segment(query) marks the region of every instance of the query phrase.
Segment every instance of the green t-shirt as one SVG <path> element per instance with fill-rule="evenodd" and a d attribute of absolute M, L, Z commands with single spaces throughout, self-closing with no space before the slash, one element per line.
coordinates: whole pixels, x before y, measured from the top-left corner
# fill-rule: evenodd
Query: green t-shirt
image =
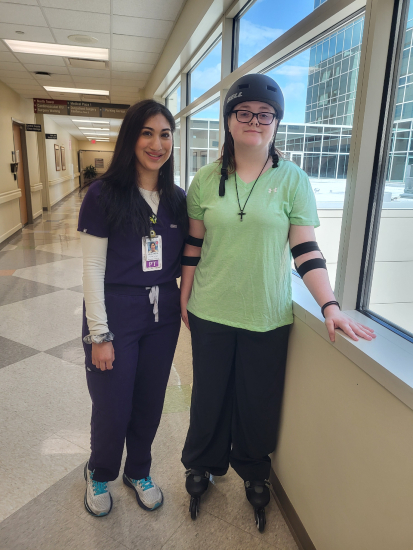
<path fill-rule="evenodd" d="M 258 180 L 246 205 L 244 220 L 240 221 L 234 174 L 229 176 L 224 197 L 219 197 L 220 165 L 213 163 L 203 167 L 196 174 L 188 191 L 187 201 L 189 218 L 203 220 L 206 230 L 199 263 L 195 271 L 193 287 L 188 306 L 189 311 L 202 319 L 253 331 L 264 332 L 292 323 L 291 253 L 288 242 L 289 224 L 319 227 L 319 222 L 314 194 L 306 174 L 292 162 L 280 159 L 277 169 L 270 168 Z M 245 203 L 253 183 L 246 184 L 237 174 L 238 193 L 241 206 Z"/>

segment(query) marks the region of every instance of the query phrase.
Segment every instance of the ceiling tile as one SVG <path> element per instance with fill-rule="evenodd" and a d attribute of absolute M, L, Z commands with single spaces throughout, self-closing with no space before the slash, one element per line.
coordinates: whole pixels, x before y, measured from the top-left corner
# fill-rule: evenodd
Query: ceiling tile
<path fill-rule="evenodd" d="M 4 40 L 0 40 L 0 51 L 2 52 L 6 52 L 10 53 L 10 50 L 3 41 Z"/>
<path fill-rule="evenodd" d="M 85 76 L 101 78 L 106 78 L 110 76 L 110 71 L 108 70 L 83 69 L 81 68 L 72 68 L 72 67 L 68 70 L 70 70 L 70 74 L 79 76 Z"/>
<path fill-rule="evenodd" d="M 28 63 L 29 64 L 43 64 L 61 66 L 65 66 L 63 58 L 58 56 L 48 55 L 29 54 L 15 53 L 16 57 L 24 64 Z"/>
<path fill-rule="evenodd" d="M 148 79 L 149 75 L 145 73 L 137 73 L 123 72 L 111 71 L 112 79 L 132 80 L 135 81 L 145 81 Z"/>
<path fill-rule="evenodd" d="M 33 79 L 27 78 L 29 79 L 21 79 L 9 78 L 4 76 L 0 78 L 2 81 L 11 87 L 15 86 L 25 86 L 36 85 L 39 83 Z"/>
<path fill-rule="evenodd" d="M 45 8 L 44 11 L 49 23 L 52 28 L 61 29 L 77 29 L 77 31 L 84 31 L 93 34 L 93 31 L 105 33 L 110 33 L 110 16 L 105 14 L 76 11 L 72 10 L 49 8 Z"/>
<path fill-rule="evenodd" d="M 124 16 L 114 15 L 112 18 L 112 25 L 113 33 L 119 34 L 123 34 L 140 37 L 146 37 L 162 39 L 166 39 L 169 35 L 173 27 L 173 22 L 154 19 L 148 19 Z"/>
<path fill-rule="evenodd" d="M 142 63 L 144 63 L 155 65 L 159 58 L 159 54 L 155 53 L 134 51 L 128 50 L 118 50 L 112 49 L 110 53 L 111 61 L 114 62 Z"/>
<path fill-rule="evenodd" d="M 114 33 L 112 36 L 112 47 L 116 49 L 123 50 L 132 50 L 144 52 L 149 52 L 160 53 L 165 45 L 165 40 L 157 38 L 147 38 L 135 36 L 131 36 L 126 34 L 119 33 L 119 34 Z"/>
<path fill-rule="evenodd" d="M 0 78 L 5 77 L 7 77 L 15 79 L 26 79 L 28 78 L 30 73 L 26 71 L 13 71 L 6 69 L 2 69 L 0 66 Z"/>
<path fill-rule="evenodd" d="M 64 74 L 68 75 L 69 74 L 68 70 L 65 66 L 61 66 L 51 65 L 49 66 L 45 64 L 30 64 L 26 63 L 24 66 L 27 70 L 31 72 L 42 71 L 49 72 L 52 74 Z"/>
<path fill-rule="evenodd" d="M 38 6 L 37 0 L 4 0 L 8 3 L 16 4 L 31 5 Z M 0 1 L 4 1 L 2 0 L 0 0 Z"/>
<path fill-rule="evenodd" d="M 166 3 L 165 0 L 113 0 L 113 14 L 136 17 L 142 17 L 149 18 L 175 21 L 185 1 L 186 0 L 168 0 Z"/>
<path fill-rule="evenodd" d="M 15 72 L 25 72 L 26 70 L 24 66 L 20 63 L 12 63 L 5 61 L 0 61 L 0 70 L 6 71 L 9 70 Z"/>
<path fill-rule="evenodd" d="M 35 79 L 37 83 L 38 83 L 43 86 L 52 86 L 56 87 L 60 86 L 69 87 L 75 87 L 75 86 L 71 77 L 66 75 L 58 75 L 55 77 L 48 78 L 50 79 L 42 78 Z"/>
<path fill-rule="evenodd" d="M 111 79 L 109 77 L 105 78 L 100 78 L 89 76 L 90 77 L 76 75 L 72 75 L 72 77 L 73 81 L 77 84 L 91 84 L 95 83 L 95 84 L 100 86 L 103 85 L 110 85 L 110 83 Z"/>
<path fill-rule="evenodd" d="M 0 62 L 8 62 L 13 63 L 18 62 L 18 60 L 11 52 L 7 51 L 0 51 Z"/>
<path fill-rule="evenodd" d="M 143 63 L 132 63 L 112 61 L 111 68 L 116 71 L 125 72 L 131 72 L 133 73 L 138 72 L 148 74 L 152 72 L 154 65 Z"/>
<path fill-rule="evenodd" d="M 49 28 L 33 26 L 29 25 L 13 24 L 9 24 L 1 22 L 0 25 L 0 36 L 4 39 L 24 40 L 31 41 L 52 43 L 56 42 Z M 16 31 L 20 31 L 24 32 L 24 35 L 16 34 Z M 29 21 L 26 18 L 25 21 Z"/>
<path fill-rule="evenodd" d="M 111 88 L 111 92 L 115 93 L 118 92 L 122 93 L 123 92 L 128 92 L 132 93 L 136 92 L 139 88 L 136 86 L 113 86 L 112 84 Z"/>
<path fill-rule="evenodd" d="M 74 10 L 82 11 L 93 12 L 104 14 L 110 14 L 110 0 L 71 0 L 69 9 Z M 46 8 L 51 8 L 68 9 L 69 4 L 67 0 L 40 0 L 41 5 Z"/>
<path fill-rule="evenodd" d="M 113 79 L 112 82 L 112 88 L 114 84 L 115 85 L 117 89 L 124 86 L 132 86 L 138 88 L 139 88 L 143 87 L 146 83 L 146 81 L 140 80 L 127 80 Z"/>
<path fill-rule="evenodd" d="M 69 36 L 78 34 L 82 35 L 91 36 L 99 40 L 90 47 L 106 48 L 110 48 L 110 33 L 104 33 L 94 32 L 93 26 L 89 31 L 81 31 L 74 29 L 54 29 L 53 32 L 55 36 L 58 43 L 61 44 L 76 45 L 81 46 L 84 44 L 80 44 L 68 38 Z"/>
<path fill-rule="evenodd" d="M 0 2 L 0 19 L 2 23 L 23 24 L 27 22 L 34 26 L 47 27 L 47 23 L 42 13 L 41 9 L 37 6 L 32 6 L 16 4 L 12 4 Z"/>
<path fill-rule="evenodd" d="M 65 100 L 80 101 L 82 100 L 80 94 L 68 93 L 61 93 L 49 92 L 49 96 L 50 95 L 52 99 L 59 100 Z"/>

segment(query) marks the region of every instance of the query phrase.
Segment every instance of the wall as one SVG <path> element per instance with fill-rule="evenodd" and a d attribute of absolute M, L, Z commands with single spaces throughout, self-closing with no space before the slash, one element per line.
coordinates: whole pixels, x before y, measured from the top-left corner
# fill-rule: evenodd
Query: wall
<path fill-rule="evenodd" d="M 77 139 L 72 136 L 47 115 L 44 115 L 44 127 L 45 133 L 57 134 L 57 140 L 45 140 L 50 205 L 51 207 L 69 194 L 79 186 L 79 176 L 77 155 L 79 147 Z M 56 170 L 54 144 L 65 147 L 66 163 L 66 170 Z M 69 146 L 69 140 L 71 143 L 71 150 Z"/>
<path fill-rule="evenodd" d="M 83 141 L 79 140 L 78 143 L 79 150 L 102 151 L 114 151 L 115 146 L 117 142 L 98 142 L 94 144 L 89 141 Z"/>
<path fill-rule="evenodd" d="M 282 419 L 279 444 L 273 459 L 273 468 L 317 550 L 411 550 L 413 538 L 413 500 L 412 496 L 413 472 L 411 461 L 413 454 L 413 411 L 396 398 L 302 321 L 295 317 L 290 339 Z"/>
<path fill-rule="evenodd" d="M 35 121 L 32 101 L 24 99 L 0 81 L 0 212 L 0 243 L 6 239 L 21 228 L 21 224 L 19 198 L 21 194 L 10 170 L 10 165 L 12 161 L 11 152 L 14 148 L 12 125 L 12 119 L 25 123 L 34 123 Z M 42 184 L 40 180 L 36 132 L 26 132 L 26 137 L 33 217 L 42 214 L 41 196 Z"/>

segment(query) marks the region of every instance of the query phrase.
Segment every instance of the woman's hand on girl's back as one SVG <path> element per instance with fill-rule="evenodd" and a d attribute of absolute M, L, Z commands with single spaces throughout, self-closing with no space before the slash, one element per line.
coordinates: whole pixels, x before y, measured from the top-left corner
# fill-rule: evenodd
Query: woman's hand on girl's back
<path fill-rule="evenodd" d="M 92 343 L 92 364 L 102 371 L 109 370 L 113 369 L 113 363 L 115 359 L 115 355 L 113 346 L 112 342 L 104 342 L 99 344 Z"/>

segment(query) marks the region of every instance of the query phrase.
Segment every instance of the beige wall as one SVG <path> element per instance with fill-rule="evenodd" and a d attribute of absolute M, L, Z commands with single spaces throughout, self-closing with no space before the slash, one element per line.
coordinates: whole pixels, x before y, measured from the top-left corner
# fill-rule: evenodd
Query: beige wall
<path fill-rule="evenodd" d="M 45 114 L 44 119 L 44 125 L 45 133 L 57 134 L 57 140 L 45 140 L 47 164 L 48 180 L 50 203 L 51 207 L 74 190 L 79 186 L 79 176 L 77 154 L 79 149 L 77 139 L 76 139 L 49 117 Z M 66 161 L 66 170 L 56 171 L 54 144 L 65 147 Z"/>
<path fill-rule="evenodd" d="M 117 142 L 98 142 L 94 144 L 93 144 L 89 141 L 80 141 L 79 139 L 78 144 L 79 150 L 104 151 L 114 151 L 116 143 Z"/>
<path fill-rule="evenodd" d="M 317 550 L 411 550 L 413 538 L 413 470 L 412 466 L 413 446 L 413 411 L 406 406 L 299 319 L 295 318 L 290 338 L 285 392 L 279 445 L 273 460 L 273 467 L 293 505 Z"/>
<path fill-rule="evenodd" d="M 20 208 L 19 201 L 20 192 L 10 170 L 10 165 L 12 161 L 11 152 L 14 148 L 12 126 L 12 119 L 25 123 L 34 123 L 35 121 L 32 101 L 24 99 L 0 81 L 0 168 L 0 243 L 21 228 Z M 42 187 L 40 179 L 36 132 L 26 132 L 26 136 L 29 172 L 31 191 L 32 209 L 34 217 L 42 213 L 41 194 Z"/>

